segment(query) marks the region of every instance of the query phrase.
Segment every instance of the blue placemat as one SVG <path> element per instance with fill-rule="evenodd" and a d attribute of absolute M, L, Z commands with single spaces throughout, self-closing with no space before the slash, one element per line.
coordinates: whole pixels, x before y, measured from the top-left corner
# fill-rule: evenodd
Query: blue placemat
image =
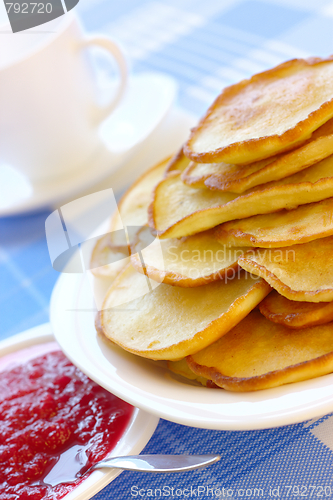
<path fill-rule="evenodd" d="M 242 432 L 230 432 L 205 430 L 186 427 L 161 420 L 153 436 L 144 451 L 148 453 L 203 453 L 216 452 L 222 454 L 221 462 L 202 470 L 174 475 L 166 474 L 150 476 L 134 473 L 124 472 L 112 483 L 95 497 L 96 499 L 163 498 L 167 497 L 174 498 L 265 498 L 333 498 L 332 458 L 333 458 L 332 416 L 327 416 L 320 419 L 295 425 L 266 430 Z"/>

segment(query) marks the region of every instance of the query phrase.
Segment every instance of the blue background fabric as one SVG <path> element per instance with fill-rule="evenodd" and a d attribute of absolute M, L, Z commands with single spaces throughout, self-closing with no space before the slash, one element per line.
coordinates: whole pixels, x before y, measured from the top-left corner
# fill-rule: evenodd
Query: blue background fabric
<path fill-rule="evenodd" d="M 100 32 L 110 35 L 120 42 L 130 58 L 133 73 L 145 71 L 160 71 L 172 75 L 180 85 L 177 106 L 199 117 L 224 87 L 293 57 L 327 56 L 333 53 L 333 2 L 329 0 L 175 0 L 125 0 L 118 2 L 107 0 L 81 0 L 76 9 L 87 32 Z M 145 453 L 220 453 L 223 457 L 218 464 L 196 472 L 173 475 L 147 475 L 125 472 L 95 496 L 96 500 L 163 497 L 190 498 L 333 498 L 333 453 L 332 415 L 327 415 L 319 419 L 279 428 L 254 431 L 216 431 L 192 428 L 161 420 L 153 436 L 145 448 Z M 58 275 L 51 265 L 45 238 L 44 222 L 52 208 L 34 213 L 0 219 L 0 339 L 6 338 L 31 327 L 48 321 L 50 295 Z"/>

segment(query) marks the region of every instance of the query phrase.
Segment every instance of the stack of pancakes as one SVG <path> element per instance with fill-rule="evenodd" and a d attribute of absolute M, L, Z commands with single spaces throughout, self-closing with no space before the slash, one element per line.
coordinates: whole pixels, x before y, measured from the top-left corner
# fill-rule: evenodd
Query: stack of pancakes
<path fill-rule="evenodd" d="M 167 360 L 172 371 L 211 387 L 217 386 L 234 391 L 253 391 L 333 373 L 333 208 L 333 57 L 292 60 L 224 89 L 192 132 L 189 139 L 174 158 L 167 160 L 145 173 L 125 194 L 111 223 L 111 233 L 96 245 L 92 258 L 95 275 L 112 280 L 100 316 L 100 330 L 108 339 L 134 354 L 156 360 Z M 128 233 L 121 231 L 123 223 Z"/>

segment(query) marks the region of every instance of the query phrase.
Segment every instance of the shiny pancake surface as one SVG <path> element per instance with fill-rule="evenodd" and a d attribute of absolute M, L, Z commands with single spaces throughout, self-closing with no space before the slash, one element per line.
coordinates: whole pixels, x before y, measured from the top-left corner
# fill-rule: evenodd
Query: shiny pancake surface
<path fill-rule="evenodd" d="M 190 368 L 198 375 L 210 379 L 217 385 L 227 390 L 240 392 L 266 389 L 294 382 L 305 380 L 333 372 L 333 323 L 297 330 L 293 330 L 283 325 L 277 324 L 268 320 L 257 311 L 252 311 L 247 317 L 224 336 L 214 343 L 197 353 L 186 358 Z"/>
<path fill-rule="evenodd" d="M 217 280 L 237 276 L 238 259 L 248 248 L 235 247 L 229 248 L 221 242 L 217 241 L 213 234 L 212 230 L 179 239 L 175 238 L 161 240 L 152 236 L 149 228 L 145 227 L 139 231 L 132 246 L 131 260 L 134 267 L 140 272 L 159 282 L 167 283 L 174 286 L 189 287 L 201 286 Z"/>
<path fill-rule="evenodd" d="M 278 153 L 292 149 L 308 139 L 314 131 L 330 119 L 333 115 L 331 84 L 333 76 L 333 66 L 332 59 L 309 58 L 309 59 L 294 59 L 269 70 L 255 75 L 251 78 L 225 88 L 212 105 L 192 133 L 184 149 L 186 155 L 194 161 L 206 163 L 219 162 L 245 164 L 272 156 Z"/>
<path fill-rule="evenodd" d="M 295 301 L 290 300 L 284 297 L 274 290 L 260 303 L 259 308 L 261 313 L 268 319 L 273 322 L 282 324 L 288 327 L 297 329 L 321 324 L 325 324 L 333 321 L 333 302 L 324 302 L 314 303 Z"/>
<path fill-rule="evenodd" d="M 302 244 L 279 248 L 269 249 L 257 249 L 249 250 L 242 256 L 238 260 L 240 266 L 249 272 L 262 277 L 275 289 L 282 295 L 291 300 L 310 302 L 329 302 L 333 300 L 333 236 L 327 237 Z"/>
<path fill-rule="evenodd" d="M 235 246 L 239 246 L 243 245 L 248 246 L 268 248 L 287 246 L 303 243 L 324 237 L 329 236 L 333 234 L 333 198 L 329 198 L 318 202 L 302 205 L 293 210 L 283 210 L 279 212 L 268 214 L 255 216 L 225 223 L 219 226 L 215 230 L 215 237 L 224 244 Z"/>
<path fill-rule="evenodd" d="M 264 280 L 258 279 L 241 272 L 238 278 L 228 281 L 220 280 L 201 287 L 193 288 L 182 288 L 158 283 L 137 272 L 130 264 L 116 279 L 108 290 L 101 312 L 101 325 L 105 336 L 128 351 L 141 356 L 153 359 L 177 360 L 197 351 L 217 340 L 248 314 L 269 292 L 270 288 Z"/>

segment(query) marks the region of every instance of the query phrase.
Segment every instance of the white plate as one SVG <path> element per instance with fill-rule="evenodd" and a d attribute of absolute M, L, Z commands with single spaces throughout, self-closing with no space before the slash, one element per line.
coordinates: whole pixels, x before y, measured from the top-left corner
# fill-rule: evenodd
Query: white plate
<path fill-rule="evenodd" d="M 178 423 L 202 428 L 222 430 L 245 430 L 269 428 L 299 422 L 323 415 L 333 410 L 333 375 L 322 376 L 316 379 L 252 393 L 233 393 L 222 390 L 196 386 L 176 378 L 168 370 L 163 362 L 155 362 L 127 353 L 117 346 L 105 342 L 97 336 L 94 326 L 95 312 L 92 307 L 93 301 L 91 286 L 87 275 L 63 274 L 57 282 L 51 301 L 51 321 L 56 339 L 68 357 L 84 372 L 102 386 L 134 405 L 158 416 Z"/>
<path fill-rule="evenodd" d="M 129 424 L 125 432 L 116 446 L 109 456 L 139 454 L 145 446 L 154 432 L 159 420 L 154 416 L 136 408 Z M 50 324 L 45 324 L 4 340 L 0 342 L 0 358 L 13 353 L 17 361 L 20 350 L 35 346 L 37 351 L 34 356 L 43 354 L 49 350 L 47 343 L 54 341 L 54 338 Z M 67 500 L 88 500 L 118 476 L 122 472 L 114 470 L 105 471 L 101 470 L 95 471 L 82 483 L 63 498 Z M 2 365 L 2 370 L 6 367 Z"/>
<path fill-rule="evenodd" d="M 51 320 L 55 336 L 67 356 L 88 375 L 102 386 L 134 405 L 158 416 L 181 424 L 210 429 L 233 430 L 244 430 L 268 428 L 290 424 L 321 416 L 333 410 L 333 374 L 308 381 L 253 393 L 232 393 L 222 390 L 198 387 L 176 379 L 166 368 L 164 363 L 150 361 L 133 355 L 122 350 L 116 346 L 106 345 L 96 334 L 94 326 L 95 312 L 92 308 L 93 304 L 92 291 L 87 276 L 63 274 L 57 283 L 51 299 Z M 193 125 L 193 118 L 178 110 L 172 114 L 163 132 L 154 141 L 144 159 L 136 158 L 135 168 L 140 170 L 176 150 L 187 136 L 189 127 Z M 117 182 L 124 182 L 124 178 L 134 180 L 134 171 L 133 166 L 127 170 L 119 173 L 121 177 Z"/>
<path fill-rule="evenodd" d="M 199 387 L 176 378 L 167 369 L 164 362 L 155 362 L 135 356 L 109 344 L 105 344 L 96 334 L 94 325 L 95 313 L 90 282 L 86 275 L 64 274 L 58 280 L 51 299 L 51 322 L 56 339 L 68 357 L 84 372 L 101 385 L 132 404 L 157 416 L 182 424 L 201 428 L 227 430 L 240 430 L 261 429 L 295 423 L 323 415 L 333 410 L 333 374 L 308 381 L 253 393 L 232 393 L 222 390 Z M 116 188 L 124 187 L 128 179 L 134 180 L 140 172 L 178 149 L 188 135 L 189 128 L 194 125 L 196 119 L 180 110 L 174 109 L 161 130 L 146 147 L 113 178 L 115 185 L 107 186 Z"/>
<path fill-rule="evenodd" d="M 86 163 L 80 171 L 51 182 L 47 182 L 32 184 L 23 176 L 7 166 L 0 163 L 0 216 L 7 216 L 35 210 L 48 206 L 53 206 L 62 202 L 104 179 L 126 162 L 144 143 L 161 123 L 170 109 L 177 93 L 177 85 L 171 77 L 158 73 L 143 73 L 132 77 L 124 99 L 117 109 L 100 126 L 101 148 L 92 158 L 88 158 Z"/>

